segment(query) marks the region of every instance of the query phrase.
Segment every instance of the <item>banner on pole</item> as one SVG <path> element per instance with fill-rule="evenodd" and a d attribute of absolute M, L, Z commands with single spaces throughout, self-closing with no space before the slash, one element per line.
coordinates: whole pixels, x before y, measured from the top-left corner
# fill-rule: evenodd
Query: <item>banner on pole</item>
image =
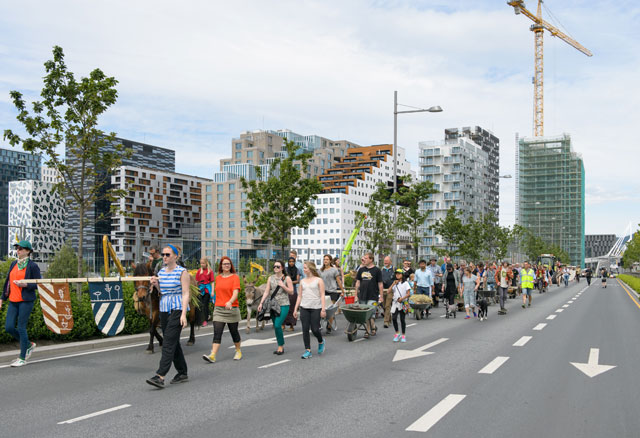
<path fill-rule="evenodd" d="M 68 283 L 45 283 L 38 284 L 38 288 L 43 317 L 46 325 L 52 332 L 63 335 L 71 332 L 73 325 L 73 318 Z"/>
<path fill-rule="evenodd" d="M 122 287 L 121 282 L 94 282 L 92 281 L 88 283 L 91 300 L 91 304 L 96 324 L 102 333 L 108 336 L 113 336 L 121 332 L 124 328 L 125 323 Z"/>

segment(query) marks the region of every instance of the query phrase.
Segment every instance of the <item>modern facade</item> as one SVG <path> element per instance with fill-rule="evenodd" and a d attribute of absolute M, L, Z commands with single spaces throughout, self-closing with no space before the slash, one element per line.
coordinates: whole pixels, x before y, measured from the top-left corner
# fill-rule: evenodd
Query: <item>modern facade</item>
<path fill-rule="evenodd" d="M 8 234 L 7 227 L 9 219 L 9 183 L 12 181 L 29 180 L 39 180 L 41 176 L 41 156 L 16 150 L 0 148 L 0 258 L 4 258 L 8 254 L 7 250 L 8 246 Z"/>
<path fill-rule="evenodd" d="M 317 216 L 307 228 L 293 228 L 291 234 L 291 246 L 303 260 L 312 260 L 319 266 L 325 253 L 335 257 L 340 255 L 357 222 L 356 212 L 366 213 L 369 200 L 379 181 L 392 188 L 393 183 L 393 144 L 349 148 L 345 157 L 338 158 L 332 167 L 323 173 L 319 178 L 323 185 L 323 191 L 313 203 L 315 207 Z M 353 267 L 354 261 L 358 261 L 367 248 L 365 238 L 366 230 L 362 229 L 351 248 L 349 268 Z M 406 158 L 404 149 L 399 147 L 397 157 L 397 175 L 402 176 L 409 175 L 415 177 Z"/>
<path fill-rule="evenodd" d="M 34 250 L 32 258 L 37 262 L 49 263 L 65 242 L 65 231 L 64 227 L 65 215 L 64 203 L 58 194 L 53 191 L 53 184 L 36 180 L 24 180 L 9 182 L 9 210 L 8 214 L 9 232 L 8 246 L 5 248 L 11 257 L 17 257 L 12 245 L 23 239 L 30 241 Z"/>
<path fill-rule="evenodd" d="M 614 246 L 619 238 L 614 234 L 599 234 L 595 235 L 585 235 L 585 258 L 599 257 L 607 255 Z"/>
<path fill-rule="evenodd" d="M 60 174 L 55 168 L 51 168 L 46 166 L 41 166 L 41 177 L 40 179 L 42 182 L 54 184 L 61 182 L 62 179 Z"/>
<path fill-rule="evenodd" d="M 422 204 L 422 209 L 430 213 L 423 227 L 423 240 L 419 252 L 420 258 L 435 255 L 435 248 L 444 248 L 446 243 L 429 228 L 438 221 L 445 218 L 449 209 L 454 206 L 465 221 L 472 217 L 478 219 L 486 215 L 493 215 L 497 220 L 499 213 L 499 139 L 487 130 L 476 126 L 472 128 L 446 129 L 444 141 L 425 141 L 419 143 L 420 152 L 419 161 L 419 181 L 430 181 L 438 191 Z"/>
<path fill-rule="evenodd" d="M 104 152 L 116 152 L 116 143 L 131 151 L 130 156 L 122 156 L 121 166 L 143 167 L 168 172 L 175 172 L 175 151 L 160 147 L 137 142 L 116 137 L 114 144 L 106 144 Z M 102 236 L 111 234 L 111 204 L 107 199 L 97 203 L 85 213 L 85 222 L 83 251 L 86 257 L 95 257 L 99 258 L 102 253 Z M 79 216 L 77 210 L 69 210 L 67 218 L 67 229 L 73 234 L 71 239 L 74 245 L 77 245 L 79 226 Z M 98 178 L 107 181 L 105 189 L 109 187 L 112 175 L 108 175 L 105 169 L 98 169 Z M 80 163 L 74 161 L 72 156 L 66 157 L 67 164 L 79 167 Z"/>
<path fill-rule="evenodd" d="M 203 186 L 212 181 L 208 179 L 143 167 L 121 166 L 111 177 L 111 186 L 128 190 L 127 196 L 116 201 L 119 212 L 112 216 L 110 234 L 112 243 L 119 259 L 126 262 L 143 260 L 142 254 L 152 245 L 162 245 L 169 243 L 183 247 L 183 260 L 198 260 L 200 256 L 200 246 L 195 244 L 200 241 L 202 216 L 202 198 Z"/>
<path fill-rule="evenodd" d="M 320 176 L 336 159 L 345 155 L 348 148 L 359 146 L 351 142 L 343 140 L 333 140 L 315 135 L 304 136 L 288 130 L 260 130 L 244 132 L 231 141 L 232 157 L 220 161 L 220 171 L 214 174 L 213 182 L 205 186 L 202 237 L 205 257 L 212 259 L 218 258 L 224 255 L 228 256 L 236 263 L 242 258 L 266 258 L 270 242 L 262 240 L 258 234 L 250 233 L 246 230 L 247 224 L 243 213 L 246 208 L 247 196 L 241 185 L 240 177 L 254 181 L 260 176 L 264 181 L 269 177 L 270 165 L 273 160 L 286 155 L 284 144 L 285 139 L 295 142 L 301 148 L 301 152 L 307 152 L 312 155 L 308 162 L 308 171 L 304 177 L 309 178 Z"/>
<path fill-rule="evenodd" d="M 583 161 L 580 155 L 573 151 L 570 135 L 565 134 L 558 136 L 552 136 L 528 138 L 516 138 L 517 143 L 516 154 L 516 216 L 518 224 L 528 229 L 548 242 L 557 245 L 568 252 L 572 265 L 584 266 L 585 251 L 585 177 Z"/>

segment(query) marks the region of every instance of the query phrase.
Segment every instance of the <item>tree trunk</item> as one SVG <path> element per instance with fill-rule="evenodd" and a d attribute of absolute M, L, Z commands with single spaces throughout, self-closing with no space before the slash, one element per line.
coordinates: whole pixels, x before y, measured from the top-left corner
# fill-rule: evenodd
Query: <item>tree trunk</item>
<path fill-rule="evenodd" d="M 77 274 L 79 278 L 83 276 L 83 246 L 84 224 L 84 206 L 81 204 L 78 209 L 79 217 L 78 247 L 77 262 Z M 76 292 L 78 300 L 80 301 L 82 296 L 82 283 L 76 283 Z"/>

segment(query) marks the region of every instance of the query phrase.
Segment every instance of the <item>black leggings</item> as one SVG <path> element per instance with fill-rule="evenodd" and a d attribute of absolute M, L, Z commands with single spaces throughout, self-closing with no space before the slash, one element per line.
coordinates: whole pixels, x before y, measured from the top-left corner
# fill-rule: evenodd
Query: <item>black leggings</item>
<path fill-rule="evenodd" d="M 393 325 L 396 332 L 398 332 L 398 325 L 397 318 L 398 314 L 400 314 L 400 318 L 402 333 L 404 335 L 406 330 L 405 313 L 404 311 L 400 310 L 395 310 L 392 315 L 393 319 Z"/>
<path fill-rule="evenodd" d="M 223 332 L 225 324 L 227 325 L 233 341 L 235 343 L 239 343 L 241 340 L 238 328 L 239 322 L 231 323 L 226 323 L 218 321 L 214 321 L 213 324 L 214 328 L 214 332 L 213 343 L 216 344 L 220 344 L 222 339 Z"/>
<path fill-rule="evenodd" d="M 323 343 L 323 339 L 320 326 L 320 317 L 321 309 L 308 309 L 300 307 L 300 317 L 302 325 L 302 332 L 305 349 L 311 350 L 309 328 L 312 332 L 317 339 L 319 344 Z"/>

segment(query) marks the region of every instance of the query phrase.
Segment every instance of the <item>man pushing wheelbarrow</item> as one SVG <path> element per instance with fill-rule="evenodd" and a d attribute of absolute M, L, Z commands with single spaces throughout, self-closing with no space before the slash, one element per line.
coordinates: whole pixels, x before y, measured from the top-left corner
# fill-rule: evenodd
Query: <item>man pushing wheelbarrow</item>
<path fill-rule="evenodd" d="M 358 298 L 360 304 L 374 306 L 383 301 L 383 291 L 382 272 L 374 263 L 374 254 L 368 251 L 362 258 L 362 262 L 363 266 L 358 271 L 356 278 L 355 288 Z M 368 331 L 365 334 L 365 338 L 376 335 L 377 330 L 373 316 L 366 322 Z"/>

